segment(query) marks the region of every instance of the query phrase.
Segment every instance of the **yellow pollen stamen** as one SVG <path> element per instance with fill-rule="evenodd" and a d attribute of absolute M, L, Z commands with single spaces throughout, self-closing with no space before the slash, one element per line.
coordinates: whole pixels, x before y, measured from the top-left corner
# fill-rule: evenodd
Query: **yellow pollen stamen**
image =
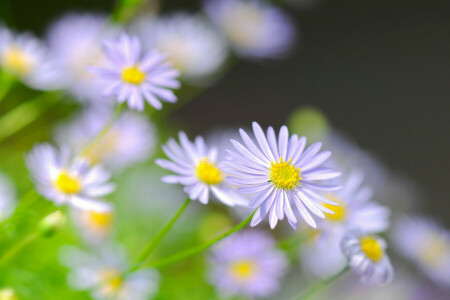
<path fill-rule="evenodd" d="M 145 80 L 146 76 L 146 74 L 140 70 L 137 66 L 126 67 L 122 72 L 122 79 L 126 82 L 128 83 L 137 85 L 141 83 Z"/>
<path fill-rule="evenodd" d="M 87 213 L 87 217 L 89 224 L 95 227 L 100 228 L 107 228 L 111 226 L 113 220 L 113 216 L 111 212 L 106 212 L 88 211 Z"/>
<path fill-rule="evenodd" d="M 122 286 L 124 280 L 119 271 L 111 269 L 110 269 L 103 271 L 101 274 L 101 280 L 104 285 L 105 292 L 108 294 L 116 293 Z"/>
<path fill-rule="evenodd" d="M 379 262 L 382 258 L 384 254 L 384 251 L 382 247 L 378 241 L 374 238 L 370 236 L 365 236 L 361 238 L 360 239 L 360 243 L 361 249 L 365 254 L 368 258 L 374 262 Z"/>
<path fill-rule="evenodd" d="M 239 261 L 235 262 L 230 266 L 230 270 L 232 274 L 236 279 L 241 280 L 248 280 L 252 278 L 255 273 L 256 269 L 255 263 L 251 261 L 247 260 L 242 260 L 244 261 Z"/>
<path fill-rule="evenodd" d="M 335 213 L 333 214 L 325 213 L 326 216 L 328 220 L 336 222 L 341 222 L 345 220 L 347 216 L 347 208 L 342 201 L 332 196 L 327 196 L 327 198 L 339 204 L 338 206 L 328 204 L 326 203 L 322 203 L 323 206 L 329 209 Z"/>
<path fill-rule="evenodd" d="M 277 189 L 291 190 L 295 188 L 300 185 L 300 181 L 302 178 L 300 174 L 300 168 L 295 168 L 292 164 L 292 158 L 288 161 L 283 161 L 283 158 L 280 158 L 279 162 L 271 162 L 270 172 L 269 176 L 270 180 L 269 180 Z"/>
<path fill-rule="evenodd" d="M 15 46 L 11 46 L 4 52 L 1 58 L 1 62 L 4 69 L 12 73 L 20 76 L 24 76 L 28 74 L 32 68 L 32 64 L 29 58 L 19 47 Z"/>
<path fill-rule="evenodd" d="M 419 250 L 419 254 L 424 263 L 430 266 L 437 266 L 446 258 L 446 254 L 450 252 L 450 245 L 441 237 L 436 234 L 431 234 L 425 238 L 425 242 L 421 246 Z"/>
<path fill-rule="evenodd" d="M 73 176 L 67 172 L 65 171 L 61 171 L 54 183 L 55 187 L 61 191 L 67 194 L 73 194 L 77 193 L 81 190 L 82 186 L 80 181 L 77 177 Z"/>
<path fill-rule="evenodd" d="M 221 172 L 215 165 L 210 162 L 209 162 L 208 158 L 202 158 L 196 168 L 196 175 L 198 179 L 207 184 L 215 185 L 223 181 L 223 176 Z"/>

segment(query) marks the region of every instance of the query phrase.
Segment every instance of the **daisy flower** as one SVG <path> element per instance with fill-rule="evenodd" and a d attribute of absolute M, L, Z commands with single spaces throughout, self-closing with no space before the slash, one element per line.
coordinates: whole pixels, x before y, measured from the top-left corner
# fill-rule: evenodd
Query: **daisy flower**
<path fill-rule="evenodd" d="M 119 171 L 135 163 L 143 161 L 152 155 L 156 140 L 156 131 L 152 123 L 145 117 L 133 112 L 125 112 L 120 115 L 109 130 L 89 151 L 84 158 L 93 164 L 101 163 L 112 170 Z M 58 128 L 55 134 L 55 139 L 59 145 L 66 145 L 78 153 L 100 132 L 111 118 L 113 112 L 109 107 L 101 106 L 95 106 L 88 109 L 72 121 Z"/>
<path fill-rule="evenodd" d="M 389 283 L 392 281 L 394 272 L 388 256 L 385 252 L 386 244 L 384 240 L 376 236 L 366 234 L 359 230 L 353 230 L 346 233 L 341 243 L 341 247 L 344 254 L 347 258 L 351 269 L 360 277 L 361 282 L 368 285 L 380 285 Z"/>
<path fill-rule="evenodd" d="M 75 223 L 84 239 L 91 244 L 97 244 L 104 241 L 106 237 L 108 237 L 111 232 L 114 222 L 114 211 L 112 207 L 103 211 L 89 210 L 84 210 L 76 209 L 72 211 L 72 213 Z"/>
<path fill-rule="evenodd" d="M 74 247 L 66 247 L 62 249 L 60 258 L 63 264 L 71 268 L 68 278 L 68 284 L 74 290 L 89 290 L 93 299 L 100 300 L 108 300 L 112 299 L 123 300 L 147 300 L 157 292 L 159 276 L 155 270 L 143 269 L 132 273 L 125 277 L 121 276 L 127 267 L 127 263 L 122 252 L 115 248 L 107 247 L 103 247 L 96 253 L 91 253 L 83 251 Z"/>
<path fill-rule="evenodd" d="M 284 55 L 290 48 L 294 39 L 295 32 L 294 27 L 290 19 L 280 10 L 266 3 L 256 0 L 210 0 L 205 2 L 205 10 L 215 25 L 222 31 L 224 35 L 229 41 L 236 52 L 240 55 L 252 58 L 278 58 Z"/>
<path fill-rule="evenodd" d="M 154 50 L 142 55 L 141 44 L 137 37 L 122 33 L 117 39 L 108 41 L 104 43 L 104 49 L 107 61 L 105 67 L 89 67 L 91 73 L 97 76 L 98 80 L 104 83 L 103 96 L 115 96 L 120 103 L 127 101 L 129 107 L 141 111 L 144 109 L 144 99 L 157 110 L 162 108 L 161 101 L 173 103 L 177 101 L 176 95 L 169 89 L 178 88 L 180 85 L 176 78 L 179 74 L 166 60 L 166 56 Z"/>
<path fill-rule="evenodd" d="M 168 59 L 175 68 L 180 71 L 182 77 L 195 82 L 217 72 L 224 62 L 227 55 L 227 48 L 224 40 L 202 17 L 179 13 L 174 15 L 147 22 L 142 27 L 142 34 L 144 45 L 149 49 L 156 49 L 168 55 Z"/>
<path fill-rule="evenodd" d="M 225 295 L 230 296 L 242 294 L 249 298 L 260 297 L 269 297 L 278 291 L 280 287 L 280 281 L 287 271 L 288 266 L 288 262 L 283 252 L 276 249 L 274 241 L 270 235 L 266 233 L 257 231 L 237 232 L 213 248 L 210 260 L 210 265 L 212 269 L 210 273 L 210 282 L 218 288 L 220 292 Z"/>
<path fill-rule="evenodd" d="M 109 39 L 117 30 L 108 25 L 106 17 L 87 14 L 67 14 L 52 24 L 48 32 L 47 37 L 50 52 L 62 69 L 61 76 L 66 80 L 69 93 L 79 100 L 84 100 L 97 101 L 101 99 L 101 86 L 86 69 L 87 66 L 94 65 L 102 65 L 102 53 L 101 44 L 105 39 Z"/>
<path fill-rule="evenodd" d="M 110 176 L 108 172 L 98 165 L 91 167 L 84 159 L 73 159 L 67 149 L 62 149 L 59 151 L 54 147 L 48 144 L 39 144 L 33 148 L 27 158 L 27 164 L 39 194 L 58 205 L 67 204 L 83 209 L 88 209 L 104 211 L 110 207 L 107 203 L 96 200 L 113 192 L 115 188 L 114 184 L 108 182 Z"/>
<path fill-rule="evenodd" d="M 285 214 L 292 228 L 296 228 L 297 219 L 291 206 L 295 205 L 301 217 L 312 227 L 316 228 L 316 222 L 311 213 L 320 218 L 325 219 L 325 213 L 333 214 L 333 211 L 322 204 L 337 205 L 334 201 L 320 195 L 317 191 L 325 191 L 329 192 L 337 190 L 339 186 L 323 184 L 322 181 L 338 177 L 341 173 L 320 166 L 332 155 L 329 151 L 319 152 L 322 143 L 315 143 L 305 150 L 306 138 L 294 135 L 290 137 L 286 126 L 281 127 L 278 141 L 272 126 L 267 129 L 267 138 L 260 126 L 254 121 L 253 130 L 258 146 L 254 142 L 244 130 L 240 129 L 240 134 L 245 146 L 235 140 L 230 140 L 237 151 L 228 150 L 229 158 L 225 161 L 223 170 L 231 175 L 226 179 L 231 183 L 239 186 L 238 191 L 242 193 L 252 195 L 249 205 L 254 208 L 258 208 L 251 222 L 251 226 L 257 226 L 269 213 L 269 223 L 272 230 L 276 225 L 279 219 L 283 221 Z"/>
<path fill-rule="evenodd" d="M 9 179 L 4 175 L 0 172 L 0 221 L 6 219 L 12 212 L 14 208 L 16 199 L 15 195 L 15 191 L 13 186 Z"/>
<path fill-rule="evenodd" d="M 395 245 L 399 252 L 416 264 L 431 280 L 444 287 L 450 287 L 450 232 L 433 221 L 425 218 L 417 217 L 403 217 L 396 223 L 392 234 Z"/>
<path fill-rule="evenodd" d="M 163 177 L 162 182 L 174 184 L 179 183 L 185 185 L 184 190 L 192 200 L 199 200 L 202 204 L 207 204 L 209 199 L 209 192 L 211 191 L 217 199 L 227 205 L 232 206 L 236 204 L 245 205 L 249 202 L 225 184 L 225 175 L 219 167 L 217 163 L 218 151 L 214 148 L 208 148 L 202 137 L 197 136 L 194 143 L 189 140 L 184 132 L 179 132 L 179 138 L 181 146 L 172 138 L 163 146 L 163 150 L 170 160 L 161 159 L 157 159 L 156 163 L 161 167 L 176 173 L 178 175 L 168 175 Z"/>
<path fill-rule="evenodd" d="M 40 41 L 32 35 L 28 33 L 17 34 L 5 28 L 0 26 L 0 68 L 6 73 L 16 77 L 32 88 L 43 90 L 47 90 L 59 88 L 63 86 L 63 80 L 61 80 L 60 71 L 55 62 L 51 60 L 46 46 Z"/>

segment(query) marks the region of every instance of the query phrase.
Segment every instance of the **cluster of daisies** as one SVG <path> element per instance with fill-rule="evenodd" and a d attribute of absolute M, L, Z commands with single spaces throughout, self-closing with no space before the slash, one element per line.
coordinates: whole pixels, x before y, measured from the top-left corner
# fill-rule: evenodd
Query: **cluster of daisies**
<path fill-rule="evenodd" d="M 157 293 L 160 277 L 155 269 L 143 268 L 131 272 L 123 249 L 112 242 L 115 214 L 115 206 L 107 199 L 117 188 L 111 179 L 129 166 L 147 162 L 157 151 L 157 128 L 142 112 L 147 104 L 158 110 L 163 109 L 163 103 L 177 103 L 176 91 L 185 84 L 203 87 L 212 83 L 230 63 L 232 54 L 246 59 L 271 59 L 283 57 L 292 47 L 295 31 L 291 20 L 280 10 L 265 2 L 254 0 L 205 0 L 203 14 L 176 13 L 168 16 L 147 15 L 126 26 L 110 24 L 107 17 L 70 14 L 55 22 L 48 31 L 45 43 L 30 34 L 19 34 L 0 26 L 0 72 L 37 90 L 62 90 L 82 104 L 84 110 L 70 121 L 59 125 L 53 133 L 56 146 L 46 143 L 35 145 L 25 159 L 37 192 L 57 206 L 70 206 L 70 214 L 83 239 L 94 251 L 85 251 L 68 245 L 61 250 L 60 261 L 69 268 L 68 284 L 73 290 L 89 291 L 93 299 L 147 299 Z M 171 138 L 161 147 L 167 158 L 156 159 L 155 163 L 168 172 L 162 179 L 164 183 L 181 185 L 190 200 L 206 205 L 212 197 L 240 216 L 253 212 L 249 225 L 274 228 L 285 219 L 295 231 L 294 238 L 306 237 L 298 258 L 306 275 L 322 280 L 331 278 L 349 266 L 364 284 L 383 285 L 393 281 L 393 268 L 386 252 L 387 242 L 379 236 L 389 228 L 391 210 L 374 201 L 374 189 L 384 184 L 371 180 L 375 169 L 362 167 L 359 161 L 352 164 L 323 148 L 322 142 L 309 143 L 305 137 L 289 133 L 287 126 L 282 126 L 277 133 L 272 126 L 265 129 L 254 121 L 251 130 L 240 129 L 230 134 L 214 135 L 215 142 L 208 143 L 200 136 L 190 140 L 184 131 L 179 133 L 178 140 Z M 250 298 L 271 297 L 281 290 L 283 278 L 288 274 L 290 264 L 286 254 L 268 231 L 244 229 L 214 246 L 209 254 L 209 280 L 223 296 L 245 295 Z M 392 238 L 396 249 L 412 260 L 435 282 L 450 287 L 450 233 L 428 219 L 405 219 L 396 224 Z M 6 220 L 14 211 L 15 189 L 8 179 L 0 173 L 0 218 Z M 359 156 L 326 140 L 327 147 L 346 158 Z M 14 297 L 14 290 L 0 288 L 0 297 Z M 124 106 L 130 109 L 121 113 Z"/>

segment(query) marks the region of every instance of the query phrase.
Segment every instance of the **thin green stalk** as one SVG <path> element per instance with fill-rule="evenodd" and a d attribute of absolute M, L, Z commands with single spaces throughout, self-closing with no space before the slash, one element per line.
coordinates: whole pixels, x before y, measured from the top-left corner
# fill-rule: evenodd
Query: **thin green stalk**
<path fill-rule="evenodd" d="M 291 299 L 294 300 L 304 300 L 309 299 L 330 285 L 336 280 L 346 273 L 349 268 L 347 265 L 345 268 L 340 271 L 340 272 L 333 276 L 314 285 L 304 292 Z"/>
<path fill-rule="evenodd" d="M 53 105 L 57 103 L 60 99 L 62 94 L 55 92 L 46 92 L 35 98 L 29 101 L 24 102 L 7 113 L 0 117 L 0 142 L 14 134 L 25 127 L 35 120 L 45 112 Z"/>
<path fill-rule="evenodd" d="M 226 232 L 209 241 L 199 245 L 193 247 L 186 250 L 167 257 L 162 259 L 151 262 L 145 265 L 147 267 L 163 267 L 179 261 L 188 257 L 192 256 L 205 250 L 209 248 L 215 244 L 223 239 L 245 227 L 245 226 L 249 224 L 255 212 L 248 217 L 240 223 Z"/>
<path fill-rule="evenodd" d="M 81 153 L 82 156 L 85 156 L 90 152 L 97 142 L 101 140 L 107 133 L 113 125 L 118 116 L 119 116 L 125 105 L 125 102 L 124 102 L 117 106 L 115 111 L 112 117 L 105 125 L 102 129 L 96 136 L 84 149 Z"/>
<path fill-rule="evenodd" d="M 24 248 L 31 243 L 38 237 L 38 232 L 34 232 L 26 236 L 21 240 L 15 244 L 0 258 L 0 267 L 5 263 L 12 258 L 19 252 Z"/>
<path fill-rule="evenodd" d="M 191 201 L 192 200 L 188 197 L 180 207 L 173 217 L 171 219 L 153 238 L 139 256 L 136 261 L 130 269 L 137 269 L 141 264 L 147 260 L 154 250 L 165 236 L 182 214 L 185 210 Z"/>

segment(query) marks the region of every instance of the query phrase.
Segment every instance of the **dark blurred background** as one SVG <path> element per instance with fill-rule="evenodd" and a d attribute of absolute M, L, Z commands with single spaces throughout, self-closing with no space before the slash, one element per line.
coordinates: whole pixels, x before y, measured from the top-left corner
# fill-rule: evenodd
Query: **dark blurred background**
<path fill-rule="evenodd" d="M 446 226 L 450 226 L 450 199 L 448 195 L 448 188 L 450 181 L 449 139 L 450 52 L 450 0 L 409 0 L 387 1 L 363 0 L 323 0 L 316 9 L 309 11 L 296 10 L 284 5 L 297 21 L 301 39 L 291 58 L 277 62 L 263 63 L 241 62 L 214 86 L 203 93 L 194 101 L 176 112 L 172 117 L 174 121 L 181 122 L 194 133 L 205 133 L 211 128 L 243 125 L 248 127 L 253 119 L 265 125 L 281 126 L 296 107 L 309 105 L 317 107 L 327 115 L 335 127 L 345 132 L 357 140 L 360 146 L 377 154 L 391 168 L 410 177 L 422 187 L 426 197 L 422 198 L 427 213 L 439 215 Z M 12 9 L 0 12 L 1 20 L 20 30 L 31 30 L 41 35 L 49 22 L 67 11 L 94 11 L 108 13 L 114 5 L 114 1 L 98 0 L 0 0 Z M 200 6 L 198 1 L 187 1 L 163 0 L 161 5 L 162 11 L 172 11 L 176 7 L 194 10 Z"/>

